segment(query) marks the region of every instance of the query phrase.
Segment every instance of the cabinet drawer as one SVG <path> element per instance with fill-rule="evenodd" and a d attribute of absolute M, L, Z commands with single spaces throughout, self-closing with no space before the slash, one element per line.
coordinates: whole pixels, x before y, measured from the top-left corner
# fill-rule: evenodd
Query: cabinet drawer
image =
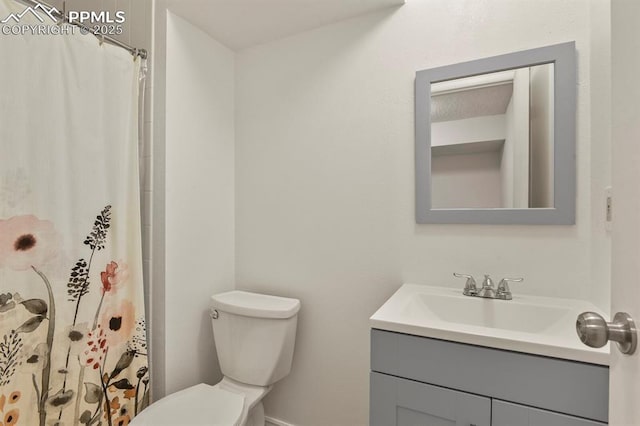
<path fill-rule="evenodd" d="M 400 378 L 372 372 L 370 378 L 370 426 L 453 426 L 460 425 L 491 426 L 491 399 Z"/>
<path fill-rule="evenodd" d="M 476 394 L 603 422 L 608 421 L 608 367 L 482 347 L 373 329 L 371 335 L 371 370 Z"/>
<path fill-rule="evenodd" d="M 605 423 L 598 422 L 579 418 L 524 406 L 497 400 L 492 400 L 492 426 L 605 426 Z"/>

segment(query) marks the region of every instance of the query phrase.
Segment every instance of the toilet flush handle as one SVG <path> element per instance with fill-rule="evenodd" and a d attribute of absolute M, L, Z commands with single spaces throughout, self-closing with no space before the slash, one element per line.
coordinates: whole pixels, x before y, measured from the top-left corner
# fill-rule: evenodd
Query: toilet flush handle
<path fill-rule="evenodd" d="M 213 319 L 218 319 L 218 317 L 219 315 L 217 310 L 213 308 L 211 308 L 210 313 L 210 317 Z"/>

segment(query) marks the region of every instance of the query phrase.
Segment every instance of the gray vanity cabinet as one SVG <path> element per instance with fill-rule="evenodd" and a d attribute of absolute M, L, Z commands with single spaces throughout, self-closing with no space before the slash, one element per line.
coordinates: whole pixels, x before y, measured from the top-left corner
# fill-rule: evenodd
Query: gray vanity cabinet
<path fill-rule="evenodd" d="M 419 425 L 438 426 L 459 426 L 464 425 L 491 426 L 491 399 L 479 396 L 378 373 L 372 372 L 370 377 L 371 383 L 371 403 L 370 426 L 415 426 Z"/>
<path fill-rule="evenodd" d="M 371 333 L 370 420 L 372 426 L 561 426 L 605 426 L 608 418 L 608 368 L 604 366 L 489 348 L 374 329 Z"/>
<path fill-rule="evenodd" d="M 492 426 L 602 426 L 606 424 L 594 421 L 552 412 L 497 400 L 493 400 L 492 407 Z"/>

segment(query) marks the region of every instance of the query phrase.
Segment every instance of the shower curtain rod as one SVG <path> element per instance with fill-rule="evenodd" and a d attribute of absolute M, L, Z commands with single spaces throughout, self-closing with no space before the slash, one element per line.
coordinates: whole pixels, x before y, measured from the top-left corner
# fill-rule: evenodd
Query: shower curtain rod
<path fill-rule="evenodd" d="M 79 22 L 70 22 L 66 13 L 66 1 L 63 1 L 63 11 L 61 12 L 46 2 L 33 0 L 15 0 L 21 3 L 34 7 L 39 4 L 51 9 L 53 8 L 52 14 L 63 22 L 79 27 L 80 29 L 92 34 L 103 42 L 107 42 L 122 48 L 130 52 L 134 57 L 138 56 L 142 59 L 146 59 L 148 55 L 146 49 L 141 49 L 133 47 L 112 37 L 95 32 L 90 28 Z"/>

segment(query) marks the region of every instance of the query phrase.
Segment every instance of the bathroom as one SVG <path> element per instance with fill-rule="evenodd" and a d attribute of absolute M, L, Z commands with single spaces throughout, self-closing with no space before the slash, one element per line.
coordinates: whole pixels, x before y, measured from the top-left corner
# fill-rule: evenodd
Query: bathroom
<path fill-rule="evenodd" d="M 60 10 L 125 10 L 127 18 L 122 40 L 149 53 L 142 122 L 144 139 L 141 148 L 142 254 L 153 401 L 202 382 L 214 384 L 222 379 L 211 330 L 210 295 L 235 289 L 299 299 L 300 303 L 292 369 L 263 399 L 268 426 L 363 425 L 370 423 L 371 316 L 405 283 L 463 289 L 454 272 L 473 274 L 480 284 L 481 276 L 525 278 L 511 287 L 514 295 L 585 300 L 609 316 L 620 310 L 640 315 L 636 291 L 623 298 L 615 295 L 616 278 L 633 276 L 636 267 L 620 253 L 640 250 L 623 231 L 607 222 L 607 187 L 628 197 L 616 197 L 614 212 L 634 211 L 633 189 L 622 184 L 640 178 L 633 164 L 637 149 L 615 141 L 638 136 L 638 129 L 625 131 L 625 113 L 638 108 L 624 96 L 638 88 L 617 89 L 615 76 L 625 77 L 627 61 L 638 69 L 638 58 L 620 54 L 636 45 L 640 35 L 625 20 L 639 11 L 632 1 L 578 0 L 388 0 L 352 1 L 108 0 L 49 1 Z M 414 84 L 416 71 L 568 42 L 575 42 L 577 80 L 575 135 L 575 223 L 567 225 L 416 223 Z M 638 409 L 610 401 L 609 424 L 640 424 Z M 619 361 L 611 361 L 612 382 L 623 379 L 613 376 Z M 626 230 L 636 222 L 624 216 Z"/>

